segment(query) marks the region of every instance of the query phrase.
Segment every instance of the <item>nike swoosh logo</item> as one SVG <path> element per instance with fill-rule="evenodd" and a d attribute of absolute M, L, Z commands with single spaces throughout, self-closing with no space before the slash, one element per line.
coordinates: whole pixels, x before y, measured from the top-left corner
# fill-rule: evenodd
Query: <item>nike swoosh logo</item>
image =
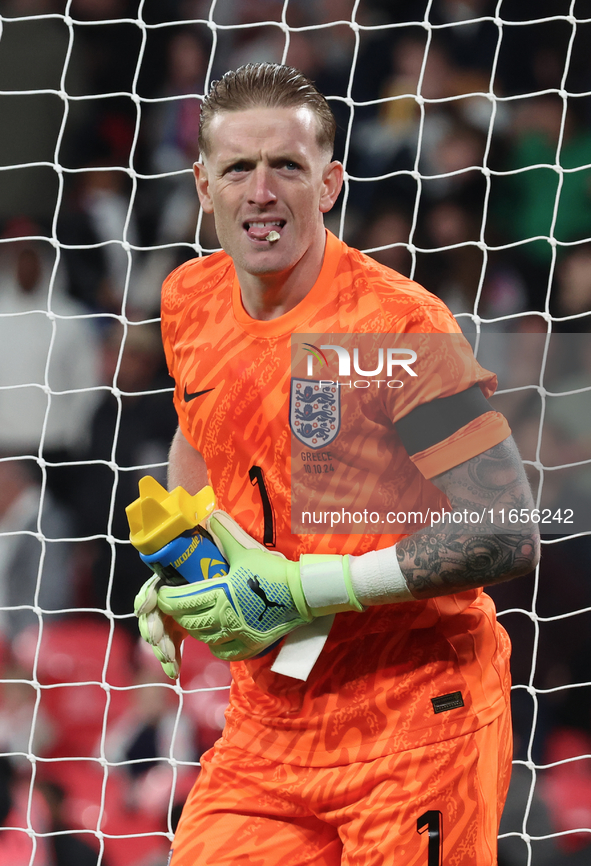
<path fill-rule="evenodd" d="M 189 402 L 209 392 L 214 390 L 214 388 L 207 389 L 192 393 L 188 392 L 185 385 L 184 394 L 184 398 L 183 398 L 185 402 Z"/>

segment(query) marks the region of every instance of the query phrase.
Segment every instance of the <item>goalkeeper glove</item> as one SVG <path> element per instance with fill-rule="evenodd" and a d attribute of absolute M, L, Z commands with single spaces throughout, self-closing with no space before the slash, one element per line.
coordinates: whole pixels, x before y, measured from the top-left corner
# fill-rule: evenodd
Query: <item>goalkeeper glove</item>
<path fill-rule="evenodd" d="M 181 645 L 188 633 L 173 619 L 161 611 L 158 606 L 158 587 L 161 583 L 161 578 L 155 574 L 147 580 L 135 598 L 134 610 L 138 619 L 139 630 L 142 638 L 150 644 L 156 657 L 161 664 L 164 671 L 171 679 L 175 679 L 179 676 L 180 668 L 180 651 Z"/>
<path fill-rule="evenodd" d="M 225 512 L 215 511 L 208 520 L 208 529 L 230 566 L 228 575 L 183 586 L 161 586 L 157 593 L 157 604 L 163 617 L 172 617 L 183 634 L 187 634 L 208 644 L 213 654 L 221 659 L 231 661 L 253 658 L 290 632 L 317 617 L 341 611 L 365 610 L 353 593 L 349 571 L 348 556 L 332 555 L 303 555 L 298 563 L 288 560 L 281 554 L 269 551 L 249 536 Z M 169 634 L 171 644 L 160 633 L 160 621 L 166 630 L 168 620 L 153 613 L 147 639 L 167 660 L 177 648 L 174 634 Z M 138 597 L 147 598 L 140 606 L 140 617 L 146 614 L 145 607 L 155 611 L 155 589 L 146 592 L 144 588 Z"/>

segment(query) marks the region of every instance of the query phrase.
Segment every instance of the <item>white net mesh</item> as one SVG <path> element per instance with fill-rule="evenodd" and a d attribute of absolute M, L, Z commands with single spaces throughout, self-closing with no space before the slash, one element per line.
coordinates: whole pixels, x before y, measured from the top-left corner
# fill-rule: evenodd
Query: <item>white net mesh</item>
<path fill-rule="evenodd" d="M 213 224 L 198 211 L 192 178 L 201 98 L 211 80 L 246 61 L 285 61 L 305 71 L 328 97 L 339 124 L 337 147 L 346 169 L 345 191 L 327 224 L 338 234 L 443 297 L 484 352 L 494 352 L 501 383 L 500 405 L 515 419 L 515 431 L 540 503 L 588 509 L 591 496 L 589 315 L 591 308 L 591 64 L 587 47 L 591 24 L 587 4 L 573 0 L 417 0 L 408 3 L 383 0 L 176 0 L 165 4 L 140 0 L 4 0 L 0 5 L 0 222 L 0 628 L 2 637 L 0 725 L 2 831 L 0 865 L 65 863 L 67 845 L 75 862 L 135 866 L 164 865 L 178 811 L 192 783 L 200 753 L 220 734 L 227 697 L 228 670 L 194 642 L 185 655 L 181 686 L 171 685 L 137 637 L 131 602 L 147 573 L 128 543 L 124 506 L 137 496 L 137 480 L 146 473 L 162 479 L 175 422 L 158 336 L 158 299 L 161 280 L 176 264 L 219 247 Z M 587 579 L 591 557 L 588 531 L 572 537 L 545 537 L 542 564 L 536 576 L 495 588 L 493 593 L 513 643 L 516 767 L 501 831 L 500 864 L 588 863 L 591 842 L 591 682 L 588 666 L 591 602 Z M 548 335 L 569 335 L 556 351 Z"/>

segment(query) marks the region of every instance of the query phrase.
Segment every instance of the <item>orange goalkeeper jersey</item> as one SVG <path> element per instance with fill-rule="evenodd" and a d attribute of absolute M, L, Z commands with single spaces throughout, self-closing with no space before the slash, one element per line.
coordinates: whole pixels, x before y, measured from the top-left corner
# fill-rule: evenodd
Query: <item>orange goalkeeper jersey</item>
<path fill-rule="evenodd" d="M 449 507 L 446 498 L 428 479 L 501 442 L 510 432 L 502 416 L 489 411 L 409 458 L 393 425 L 421 404 L 461 392 L 478 383 L 486 397 L 495 391 L 495 376 L 478 365 L 447 307 L 421 287 L 328 235 L 323 266 L 315 285 L 299 304 L 283 316 L 269 321 L 253 320 L 244 310 L 232 261 L 224 252 L 187 262 L 166 278 L 162 298 L 162 333 L 168 365 L 176 384 L 174 399 L 182 433 L 204 457 L 219 504 L 259 541 L 272 545 L 293 560 L 303 553 L 360 553 L 394 544 L 401 536 L 341 525 L 316 531 L 292 511 L 292 493 L 309 504 L 320 499 L 323 511 L 356 511 L 362 495 L 381 516 L 402 502 L 436 510 Z M 493 601 L 479 589 L 444 597 L 338 614 L 322 654 L 305 683 L 270 671 L 276 653 L 232 665 L 233 683 L 224 736 L 240 747 L 275 760 L 317 767 L 359 761 L 474 731 L 497 716 L 507 703 L 509 639 L 496 621 Z M 323 340 L 338 334 L 379 335 L 384 347 L 390 335 L 409 334 L 417 348 L 416 376 L 401 374 L 404 386 L 348 386 L 332 362 L 321 368 L 323 378 L 306 378 L 308 353 L 303 344 L 317 348 Z M 329 445 L 298 432 L 298 417 L 306 419 L 319 409 L 293 408 L 307 386 L 338 392 L 338 424 L 331 415 L 323 424 Z M 306 473 L 307 464 L 321 467 L 321 472 Z"/>

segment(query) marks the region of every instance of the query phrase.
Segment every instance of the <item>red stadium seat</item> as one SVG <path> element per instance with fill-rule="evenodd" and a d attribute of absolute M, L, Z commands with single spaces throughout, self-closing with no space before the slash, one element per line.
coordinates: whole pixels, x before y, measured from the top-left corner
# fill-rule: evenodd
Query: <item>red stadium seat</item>
<path fill-rule="evenodd" d="M 554 832 L 562 832 L 585 827 L 591 827 L 591 757 L 572 761 L 552 767 L 544 772 L 540 782 L 540 790 L 551 818 Z M 550 736 L 545 760 L 548 764 L 583 755 L 591 755 L 591 737 L 580 731 L 565 729 L 558 729 Z M 565 852 L 574 852 L 591 845 L 591 834 L 587 832 L 562 836 L 556 839 L 557 846 Z"/>
<path fill-rule="evenodd" d="M 162 834 L 166 831 L 166 809 L 149 814 L 130 807 L 130 780 L 123 770 L 109 767 L 105 786 L 105 772 L 98 762 L 80 760 L 68 761 L 64 760 L 41 765 L 39 769 L 41 779 L 58 783 L 66 793 L 66 809 L 64 817 L 69 829 L 86 830 L 95 834 L 100 819 L 100 831 L 105 834 L 105 857 L 110 866 L 141 866 L 159 851 L 163 862 L 170 844 Z"/>
<path fill-rule="evenodd" d="M 38 649 L 38 628 L 34 626 L 24 631 L 15 642 L 14 653 L 18 662 L 31 673 L 37 656 L 36 676 L 41 686 L 41 708 L 55 724 L 57 737 L 52 748 L 51 756 L 96 756 L 105 718 L 105 713 L 109 694 L 110 698 L 106 724 L 119 716 L 129 704 L 128 692 L 107 688 L 131 686 L 133 682 L 133 670 L 131 664 L 133 641 L 123 630 L 115 628 L 109 647 L 110 629 L 107 621 L 73 617 L 44 625 Z M 102 671 L 109 652 L 104 685 Z"/>

